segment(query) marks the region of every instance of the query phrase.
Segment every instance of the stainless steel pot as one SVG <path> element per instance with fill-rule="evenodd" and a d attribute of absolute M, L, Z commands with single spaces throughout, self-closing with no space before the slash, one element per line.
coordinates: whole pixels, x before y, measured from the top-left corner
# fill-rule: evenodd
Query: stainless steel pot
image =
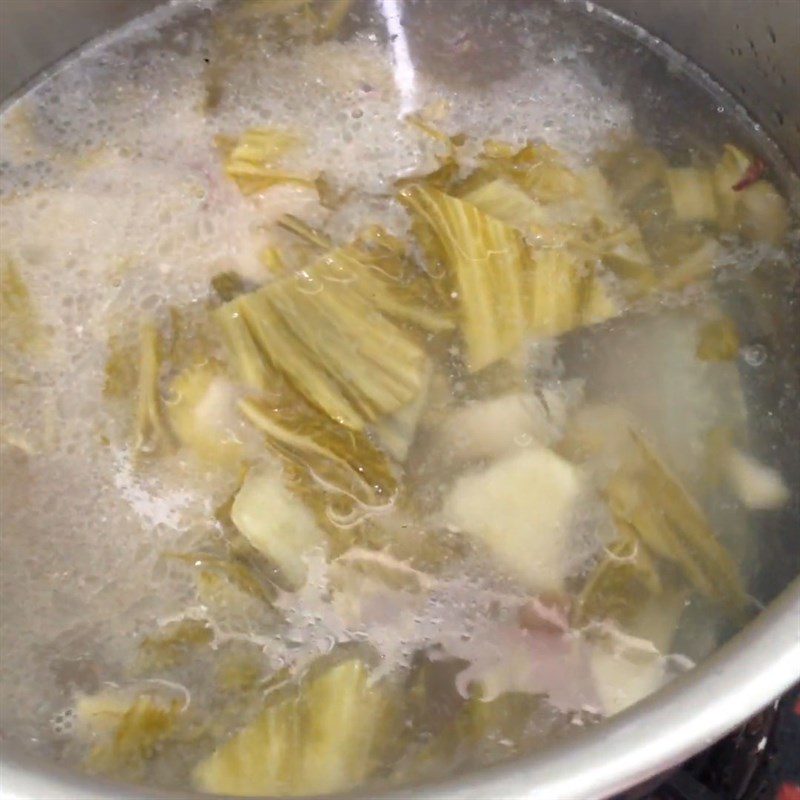
<path fill-rule="evenodd" d="M 795 579 L 755 620 L 703 664 L 652 697 L 600 727 L 532 755 L 467 775 L 385 796 L 439 799 L 540 798 L 544 800 L 586 800 L 621 793 L 666 770 L 715 741 L 800 679 L 800 579 Z M 791 164 L 800 171 L 800 5 L 794 0 L 604 0 L 599 4 L 635 22 L 685 54 L 731 92 L 771 136 Z M 155 6 L 159 0 L 1 0 L 0 13 L 0 100 L 9 97 L 24 83 L 81 44 Z M 0 763 L 0 796 L 9 800 L 73 800 L 187 797 L 191 795 L 147 791 L 74 775 L 7 748 Z M 800 304 L 796 295 L 769 300 L 778 367 L 771 379 L 789 399 L 777 410 L 778 420 L 771 433 L 800 443 L 799 394 L 784 391 L 787 379 L 796 386 L 800 367 Z M 781 559 L 765 572 L 775 588 L 763 585 L 762 597 L 770 598 L 800 570 L 800 515 L 796 491 L 800 481 L 800 463 L 796 457 L 788 472 L 795 491 L 794 507 L 780 518 L 775 536 L 787 543 Z M 436 0 L 456 7 L 459 0 Z"/>

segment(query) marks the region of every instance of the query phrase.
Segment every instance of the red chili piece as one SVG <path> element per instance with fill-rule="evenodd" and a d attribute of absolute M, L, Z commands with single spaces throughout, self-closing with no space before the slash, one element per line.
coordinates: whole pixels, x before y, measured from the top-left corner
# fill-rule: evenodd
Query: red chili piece
<path fill-rule="evenodd" d="M 761 159 L 756 157 L 747 168 L 743 176 L 737 183 L 732 186 L 733 191 L 741 191 L 747 188 L 759 180 L 763 175 L 766 170 L 766 163 Z"/>

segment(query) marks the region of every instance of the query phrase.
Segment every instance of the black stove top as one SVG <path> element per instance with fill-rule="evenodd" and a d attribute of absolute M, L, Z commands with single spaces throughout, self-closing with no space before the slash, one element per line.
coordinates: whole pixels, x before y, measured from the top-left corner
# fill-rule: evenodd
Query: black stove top
<path fill-rule="evenodd" d="M 647 796 L 647 800 L 800 800 L 800 684 L 777 702 L 751 719 L 743 726 L 718 743 L 685 764 L 664 783 Z"/>

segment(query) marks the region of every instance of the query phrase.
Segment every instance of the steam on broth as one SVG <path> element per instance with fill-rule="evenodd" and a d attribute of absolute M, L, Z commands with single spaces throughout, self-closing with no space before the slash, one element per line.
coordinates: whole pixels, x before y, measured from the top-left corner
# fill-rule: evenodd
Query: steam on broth
<path fill-rule="evenodd" d="M 735 312 L 754 272 L 784 268 L 797 237 L 795 218 L 744 118 L 646 45 L 575 5 L 463 4 L 463 14 L 442 16 L 443 3 L 244 0 L 225 3 L 172 3 L 84 51 L 5 108 L 2 117 L 2 522 L 2 737 L 66 764 L 127 780 L 240 795 L 317 794 L 435 777 L 523 753 L 629 707 L 699 661 L 757 611 L 748 583 L 759 555 L 747 511 L 774 512 L 790 499 L 782 472 L 755 456 L 740 373 L 765 357 Z"/>

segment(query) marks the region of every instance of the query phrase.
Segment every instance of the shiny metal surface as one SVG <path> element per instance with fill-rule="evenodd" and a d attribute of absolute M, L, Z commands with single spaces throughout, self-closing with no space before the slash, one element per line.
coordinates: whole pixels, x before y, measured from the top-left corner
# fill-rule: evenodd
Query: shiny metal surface
<path fill-rule="evenodd" d="M 601 5 L 640 25 L 700 66 L 735 96 L 773 138 L 796 169 L 800 171 L 800 3 L 794 0 L 662 0 L 601 0 Z"/>
<path fill-rule="evenodd" d="M 6 98 L 43 70 L 49 67 L 73 50 L 91 39 L 115 28 L 158 5 L 161 0 L 1 0 L 0 5 L 0 101 Z"/>
<path fill-rule="evenodd" d="M 609 797 L 668 769 L 717 739 L 800 679 L 800 580 L 795 580 L 760 616 L 705 663 L 643 703 L 598 728 L 530 756 L 447 781 L 385 796 L 393 798 L 472 799 L 586 800 Z M 704 68 L 747 107 L 796 167 L 800 167 L 800 71 L 796 62 L 800 51 L 800 4 L 793 0 L 606 0 L 601 4 L 650 30 Z M 0 98 L 6 98 L 32 77 L 86 41 L 156 5 L 158 0 L 0 0 Z M 113 798 L 187 798 L 193 795 L 134 789 L 71 774 L 7 749 L 0 764 L 0 796 L 9 800 L 106 800 Z M 786 297 L 776 327 L 776 347 L 797 376 L 798 308 Z M 797 574 L 800 564 L 783 564 L 788 574 Z M 782 532 L 797 537 L 798 530 Z M 455 5 L 458 0 L 437 0 Z"/>

